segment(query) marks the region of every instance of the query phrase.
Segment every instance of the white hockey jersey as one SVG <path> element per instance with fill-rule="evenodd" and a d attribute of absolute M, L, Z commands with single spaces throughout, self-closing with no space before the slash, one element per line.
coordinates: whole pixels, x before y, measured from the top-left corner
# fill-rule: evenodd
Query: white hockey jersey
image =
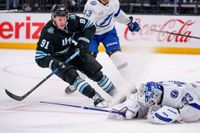
<path fill-rule="evenodd" d="M 200 82 L 188 83 L 181 82 L 177 81 L 161 81 L 163 82 L 159 82 L 163 87 L 164 89 L 161 105 L 165 106 L 164 105 L 176 108 L 180 110 L 180 114 L 183 121 L 186 122 L 191 122 L 200 120 Z"/>
<path fill-rule="evenodd" d="M 130 21 L 129 17 L 120 9 L 119 1 L 117 0 L 109 0 L 109 3 L 105 5 L 103 4 L 98 0 L 88 0 L 86 4 L 85 4 L 83 16 L 84 17 L 87 19 L 91 20 L 95 25 L 96 27 L 96 35 L 101 35 L 113 29 L 115 25 L 115 20 L 116 20 L 121 23 L 128 24 Z"/>

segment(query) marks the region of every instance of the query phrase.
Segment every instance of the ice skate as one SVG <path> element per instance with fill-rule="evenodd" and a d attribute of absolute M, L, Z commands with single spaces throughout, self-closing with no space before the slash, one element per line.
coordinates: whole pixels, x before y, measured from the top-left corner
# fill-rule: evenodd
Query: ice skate
<path fill-rule="evenodd" d="M 66 94 L 70 94 L 76 91 L 77 89 L 72 85 L 70 85 L 66 87 L 65 92 Z"/>
<path fill-rule="evenodd" d="M 94 106 L 100 108 L 104 108 L 108 107 L 108 105 L 102 97 L 97 93 L 93 96 L 94 104 Z"/>

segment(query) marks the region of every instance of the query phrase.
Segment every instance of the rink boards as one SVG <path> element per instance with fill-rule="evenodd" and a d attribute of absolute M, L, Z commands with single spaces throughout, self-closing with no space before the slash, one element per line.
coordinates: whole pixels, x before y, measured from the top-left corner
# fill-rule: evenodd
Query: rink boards
<path fill-rule="evenodd" d="M 172 32 L 180 34 L 200 37 L 199 27 L 200 23 L 200 17 L 196 16 L 182 16 L 146 15 L 134 15 L 133 13 L 134 18 L 141 24 L 141 31 L 137 33 L 133 33 L 129 32 L 127 26 L 122 24 L 116 23 L 116 27 L 122 48 L 125 52 L 143 52 L 166 53 L 172 53 L 195 54 L 200 54 L 200 40 L 187 37 L 151 31 L 151 29 Z M 39 38 L 41 30 L 45 24 L 50 18 L 50 14 L 46 14 L 42 13 L 39 14 L 35 13 L 0 13 L 0 48 L 28 49 L 35 49 L 37 41 Z M 100 51 L 103 51 L 105 49 L 100 45 Z"/>

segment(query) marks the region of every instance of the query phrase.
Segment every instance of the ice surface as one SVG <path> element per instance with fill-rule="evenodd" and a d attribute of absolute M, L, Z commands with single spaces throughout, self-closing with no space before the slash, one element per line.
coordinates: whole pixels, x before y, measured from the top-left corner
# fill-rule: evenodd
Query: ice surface
<path fill-rule="evenodd" d="M 83 106 L 93 106 L 92 100 L 86 98 L 80 94 L 78 92 L 70 95 L 65 95 L 64 90 L 67 84 L 55 76 L 51 78 L 42 85 L 24 100 L 20 102 L 12 99 L 7 96 L 4 91 L 5 88 L 17 95 L 22 95 L 29 90 L 50 73 L 48 69 L 39 68 L 34 61 L 34 51 L 14 50 L 0 50 L 0 132 L 3 133 L 68 133 L 112 133 L 145 133 L 149 132 L 154 133 L 189 133 L 187 132 L 196 133 L 200 133 L 200 122 L 196 123 L 184 124 L 160 125 L 155 125 L 148 122 L 145 119 L 139 120 L 119 121 L 107 119 L 107 113 L 98 112 L 80 109 L 61 106 L 42 104 L 38 101 L 50 101 Z M 130 53 L 125 55 L 132 69 L 132 74 L 135 79 L 137 85 L 142 82 L 153 80 L 179 80 L 188 82 L 195 81 L 200 79 L 200 56 L 196 55 L 184 55 L 150 54 L 137 53 L 131 54 Z M 104 67 L 103 70 L 117 86 L 120 84 L 120 78 L 116 70 L 106 54 L 100 53 L 98 59 Z M 94 82 L 89 81 L 105 98 L 110 98 L 100 90 Z"/>

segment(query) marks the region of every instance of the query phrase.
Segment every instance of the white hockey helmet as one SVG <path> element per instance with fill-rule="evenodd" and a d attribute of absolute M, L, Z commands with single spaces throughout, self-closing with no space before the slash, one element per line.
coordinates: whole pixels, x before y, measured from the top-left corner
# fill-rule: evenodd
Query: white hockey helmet
<path fill-rule="evenodd" d="M 145 84 L 141 84 L 141 85 L 138 90 L 137 95 L 137 100 L 143 104 L 149 107 L 153 106 L 154 104 L 158 104 L 160 102 L 163 91 L 163 88 L 159 83 L 155 82 L 148 82 Z"/>

